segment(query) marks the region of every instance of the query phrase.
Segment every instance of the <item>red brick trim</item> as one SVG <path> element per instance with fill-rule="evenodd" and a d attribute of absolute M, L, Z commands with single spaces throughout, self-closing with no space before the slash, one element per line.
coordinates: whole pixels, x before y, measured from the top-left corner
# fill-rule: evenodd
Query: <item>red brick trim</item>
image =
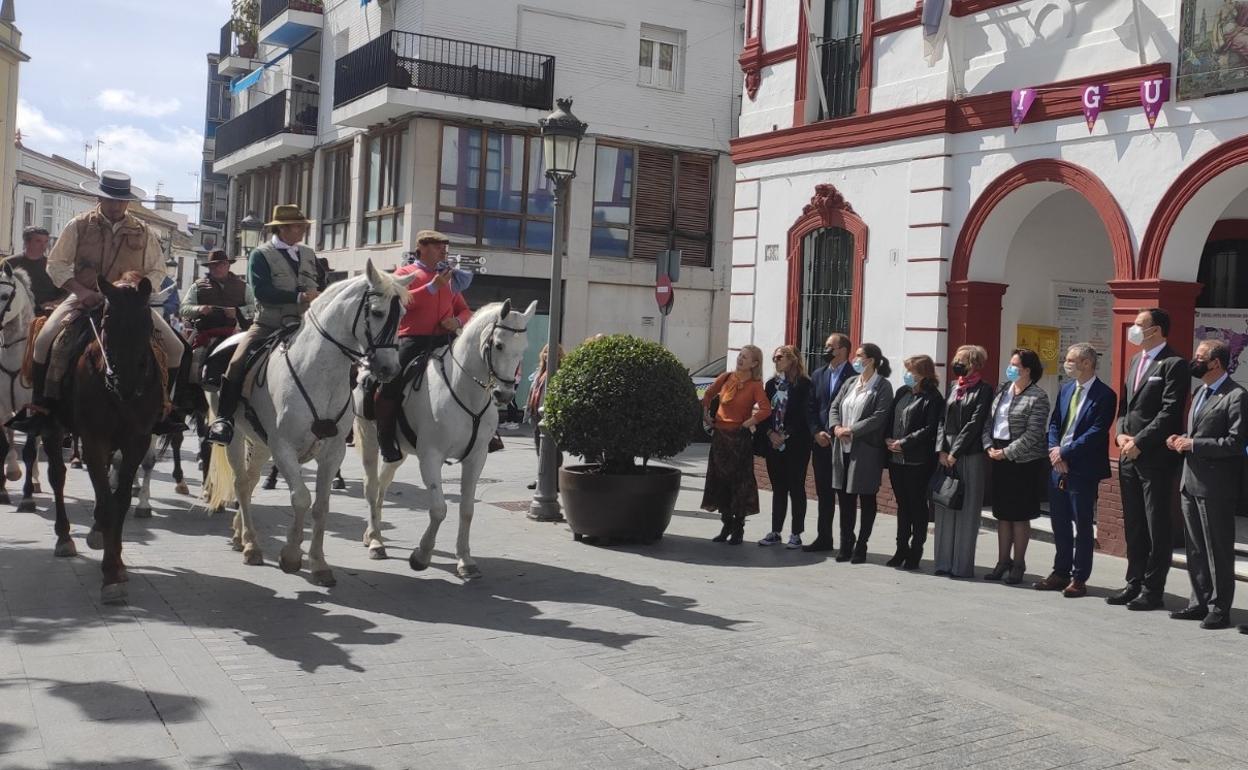
<path fill-rule="evenodd" d="M 938 222 L 932 223 L 921 223 L 909 225 L 909 228 L 914 229 L 931 228 L 946 227 L 950 227 L 950 223 Z"/>
<path fill-rule="evenodd" d="M 1141 243 L 1138 274 L 1141 279 L 1158 278 L 1165 246 L 1178 219 L 1185 208 L 1206 184 L 1232 168 L 1248 161 L 1248 136 L 1230 140 L 1200 157 L 1180 174 L 1173 184 L 1169 187 L 1156 207 Z"/>
<path fill-rule="evenodd" d="M 832 184 L 818 184 L 815 189 L 812 199 L 788 231 L 788 293 L 786 315 L 786 340 L 795 345 L 800 337 L 800 300 L 802 288 L 802 241 L 810 233 L 821 228 L 839 227 L 847 231 L 854 237 L 854 250 L 850 332 L 851 339 L 861 339 L 864 286 L 864 265 L 867 257 L 868 229 L 866 224 L 854 211 Z"/>
<path fill-rule="evenodd" d="M 872 36 L 881 36 L 895 33 L 921 25 L 921 0 L 913 10 L 900 14 L 878 20 L 872 26 Z"/>
<path fill-rule="evenodd" d="M 941 292 L 907 292 L 906 297 L 946 297 L 948 292 Z"/>
<path fill-rule="evenodd" d="M 963 133 L 1011 126 L 1010 92 L 999 92 L 970 97 L 957 101 L 943 100 L 880 112 L 803 125 L 805 106 L 805 54 L 803 44 L 799 41 L 798 68 L 798 100 L 795 104 L 795 127 L 732 140 L 730 144 L 734 162 L 738 164 L 826 151 L 846 149 L 944 133 Z M 1037 86 L 1041 89 L 1029 115 L 1029 122 L 1035 123 L 1082 115 L 1081 88 L 1090 82 L 1110 83 L 1110 92 L 1104 102 L 1104 112 L 1139 108 L 1138 83 L 1141 79 L 1170 77 L 1170 62 L 1153 64 Z M 946 153 L 924 157 L 950 157 Z M 804 16 L 800 31 L 804 34 Z"/>
<path fill-rule="evenodd" d="M 941 263 L 950 261 L 948 258 L 940 257 L 925 257 L 923 258 L 908 258 L 906 263 L 928 263 L 937 262 Z"/>
<path fill-rule="evenodd" d="M 1223 240 L 1248 240 L 1248 219 L 1224 219 L 1215 223 L 1206 241 L 1211 242 Z"/>
<path fill-rule="evenodd" d="M 761 82 L 761 71 L 763 54 L 762 45 L 762 32 L 764 17 L 764 0 L 746 0 L 744 24 L 745 28 L 745 41 L 738 62 L 745 76 L 744 84 L 747 96 L 752 101 L 756 98 Z"/>
<path fill-rule="evenodd" d="M 1134 258 L 1129 226 L 1115 198 L 1095 174 L 1071 163 L 1052 159 L 1041 159 L 1023 163 L 997 177 L 977 199 L 960 230 L 954 252 L 950 283 L 968 280 L 971 254 L 979 234 L 996 207 L 1012 193 L 1024 186 L 1038 182 L 1057 182 L 1076 190 L 1084 196 L 1101 217 L 1110 240 L 1115 266 L 1115 279 L 1128 281 L 1134 277 Z"/>
<path fill-rule="evenodd" d="M 955 17 L 960 17 L 971 15 L 1003 6 L 1019 3 L 1022 0 L 954 0 L 951 10 L 951 15 Z"/>
<path fill-rule="evenodd" d="M 942 333 L 948 331 L 946 327 L 925 327 L 905 326 L 904 331 L 927 332 Z"/>
<path fill-rule="evenodd" d="M 797 46 L 794 44 L 770 51 L 763 52 L 761 60 L 761 66 L 771 66 L 791 60 L 795 58 L 797 54 Z"/>

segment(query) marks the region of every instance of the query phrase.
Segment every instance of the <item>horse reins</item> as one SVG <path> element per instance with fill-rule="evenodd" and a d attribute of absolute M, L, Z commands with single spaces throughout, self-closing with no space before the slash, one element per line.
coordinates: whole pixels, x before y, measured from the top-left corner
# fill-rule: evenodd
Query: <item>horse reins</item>
<path fill-rule="evenodd" d="M 498 329 L 518 333 L 524 333 L 525 329 L 519 329 L 494 321 L 487 339 L 485 349 L 485 357 L 490 374 L 489 382 L 485 383 L 469 372 L 454 356 L 452 346 L 448 346 L 444 353 L 438 357 L 440 373 L 454 401 L 472 420 L 472 432 L 467 447 L 458 460 L 462 462 L 470 454 L 477 443 L 480 425 L 484 416 L 490 409 L 493 399 L 488 398 L 482 409 L 475 412 L 465 404 L 456 392 L 450 380 L 446 367 L 446 358 L 450 358 L 452 362 L 458 368 L 484 391 L 488 390 L 496 383 L 515 385 L 518 380 L 505 378 L 498 374 L 494 365 L 492 353 L 496 343 L 496 333 Z"/>

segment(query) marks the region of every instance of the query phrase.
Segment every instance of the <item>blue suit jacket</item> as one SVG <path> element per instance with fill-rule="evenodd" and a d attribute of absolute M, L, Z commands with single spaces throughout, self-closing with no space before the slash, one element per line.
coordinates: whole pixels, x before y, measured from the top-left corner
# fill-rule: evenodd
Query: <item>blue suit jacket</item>
<path fill-rule="evenodd" d="M 814 390 L 812 397 L 808 400 L 808 420 L 812 436 L 827 430 L 830 408 L 837 394 L 844 385 L 856 375 L 851 364 L 847 362 L 834 370 L 826 365 L 816 369 L 811 378 Z"/>
<path fill-rule="evenodd" d="M 1109 436 L 1117 411 L 1117 393 L 1097 378 L 1085 394 L 1086 403 L 1075 424 L 1070 443 L 1061 450 L 1068 467 L 1068 483 L 1083 486 L 1091 485 L 1110 477 L 1109 448 Z M 1068 379 L 1060 388 L 1049 424 L 1048 437 L 1048 448 L 1059 447 L 1076 383 L 1074 379 Z"/>

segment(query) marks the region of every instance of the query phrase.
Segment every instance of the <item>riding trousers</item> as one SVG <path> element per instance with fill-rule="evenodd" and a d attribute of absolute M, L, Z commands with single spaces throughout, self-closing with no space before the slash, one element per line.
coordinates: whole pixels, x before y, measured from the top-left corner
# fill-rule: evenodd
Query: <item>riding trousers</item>
<path fill-rule="evenodd" d="M 427 354 L 436 349 L 450 344 L 453 338 L 449 333 L 440 335 L 425 335 L 400 337 L 397 342 L 400 362 L 400 376 L 381 386 L 381 394 L 384 398 L 396 400 L 401 396 L 405 378 L 401 375 L 408 365 L 419 356 Z"/>
<path fill-rule="evenodd" d="M 80 313 L 78 298 L 71 293 L 50 315 L 34 341 L 33 359 L 36 363 L 47 364 L 54 343 L 60 330 L 72 324 Z M 168 368 L 175 368 L 180 365 L 184 351 L 184 346 L 180 337 L 167 323 L 156 309 L 152 309 L 153 331 L 155 339 L 166 356 Z M 49 371 L 48 381 L 51 387 L 60 382 L 65 371 Z M 52 369 L 67 370 L 69 366 L 69 361 L 54 361 Z"/>
<path fill-rule="evenodd" d="M 243 369 L 250 351 L 260 342 L 279 331 L 279 329 L 254 322 L 248 329 L 244 337 L 238 342 L 224 375 L 226 379 L 236 384 L 240 383 L 240 379 L 244 374 Z"/>

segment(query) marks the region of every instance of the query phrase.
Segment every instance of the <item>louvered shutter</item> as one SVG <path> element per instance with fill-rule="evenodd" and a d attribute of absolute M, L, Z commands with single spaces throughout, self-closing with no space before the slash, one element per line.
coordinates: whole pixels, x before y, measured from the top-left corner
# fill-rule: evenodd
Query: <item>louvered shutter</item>
<path fill-rule="evenodd" d="M 673 177 L 675 160 L 672 152 L 644 147 L 637 150 L 637 183 L 635 193 L 635 233 L 632 257 L 636 259 L 654 260 L 659 252 L 669 248 L 673 219 Z"/>
<path fill-rule="evenodd" d="M 676 247 L 682 251 L 682 263 L 695 266 L 710 266 L 711 218 L 713 174 L 713 157 L 700 155 L 680 154 L 677 178 L 676 205 Z"/>

